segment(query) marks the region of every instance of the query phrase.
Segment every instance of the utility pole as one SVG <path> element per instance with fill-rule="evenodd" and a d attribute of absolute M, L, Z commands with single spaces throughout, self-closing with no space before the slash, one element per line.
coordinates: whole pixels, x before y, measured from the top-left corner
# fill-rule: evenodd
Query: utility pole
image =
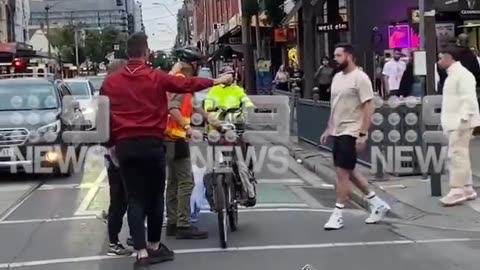
<path fill-rule="evenodd" d="M 242 33 L 242 41 L 244 48 L 243 52 L 244 54 L 243 65 L 245 69 L 245 84 L 247 91 L 248 95 L 256 94 L 255 71 L 254 67 L 255 65 L 253 57 L 253 53 L 251 37 L 251 19 L 249 15 L 242 11 L 242 25 L 241 29 Z M 245 6 L 245 2 L 250 0 L 242 0 L 241 10 Z"/>
<path fill-rule="evenodd" d="M 306 55 L 315 52 L 315 45 L 314 41 L 315 33 L 315 24 L 316 22 L 314 14 L 314 9 L 311 5 L 309 1 L 306 1 L 302 9 L 303 11 L 303 47 L 301 52 L 303 55 L 303 63 L 304 77 L 303 92 L 305 98 L 312 98 L 312 92 L 314 85 L 314 77 L 315 69 L 314 71 L 315 60 L 313 56 L 309 57 Z"/>
<path fill-rule="evenodd" d="M 255 15 L 256 26 L 255 29 L 256 47 L 257 53 L 257 59 L 262 57 L 263 55 L 263 48 L 261 38 L 261 31 L 259 17 L 258 11 Z M 259 4 L 260 6 L 260 0 L 258 0 Z"/>
<path fill-rule="evenodd" d="M 46 14 L 45 16 L 47 29 L 47 33 L 48 49 L 48 57 L 51 58 L 51 51 L 50 34 L 50 27 L 49 14 L 50 6 L 47 4 L 45 7 Z"/>
<path fill-rule="evenodd" d="M 78 69 L 80 68 L 79 63 L 79 54 L 78 37 L 78 30 L 76 26 L 75 27 L 74 31 L 75 47 L 76 63 L 76 65 Z M 88 70 L 87 71 L 88 73 Z"/>

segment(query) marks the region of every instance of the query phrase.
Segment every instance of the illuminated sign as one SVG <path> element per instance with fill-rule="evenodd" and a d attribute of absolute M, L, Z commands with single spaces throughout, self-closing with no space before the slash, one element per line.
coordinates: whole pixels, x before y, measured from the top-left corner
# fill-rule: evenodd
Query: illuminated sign
<path fill-rule="evenodd" d="M 349 26 L 348 23 L 341 22 L 343 23 L 329 24 L 318 24 L 317 27 L 317 31 L 323 33 L 333 32 L 342 31 L 347 31 L 349 30 Z"/>

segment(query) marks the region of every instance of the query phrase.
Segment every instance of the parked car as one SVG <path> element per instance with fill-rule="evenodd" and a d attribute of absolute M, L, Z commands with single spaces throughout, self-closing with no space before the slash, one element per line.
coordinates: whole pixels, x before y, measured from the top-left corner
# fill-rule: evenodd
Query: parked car
<path fill-rule="evenodd" d="M 96 129 L 96 118 L 97 106 L 94 98 L 95 94 L 95 89 L 92 83 L 89 79 L 81 78 L 74 79 L 68 79 L 64 81 L 69 85 L 72 92 L 73 97 L 79 101 L 81 109 L 87 121 L 91 122 L 91 129 Z"/>
<path fill-rule="evenodd" d="M 105 74 L 100 74 L 96 76 L 83 77 L 86 79 L 90 80 L 91 84 L 92 83 L 94 91 L 95 92 L 97 93 L 100 89 L 106 76 Z"/>
<path fill-rule="evenodd" d="M 73 95 L 67 84 L 60 80 L 52 80 L 45 78 L 13 78 L 13 79 L 0 79 L 0 170 L 5 171 L 14 169 L 20 171 L 24 170 L 28 173 L 38 173 L 39 164 L 42 168 L 53 168 L 53 174 L 68 176 L 74 172 L 74 164 L 66 161 L 67 151 L 79 151 L 80 143 L 67 143 L 62 140 L 62 133 L 70 130 L 84 130 L 85 120 L 78 102 L 74 100 L 67 105 L 62 98 Z M 66 169 L 62 164 L 70 164 Z"/>

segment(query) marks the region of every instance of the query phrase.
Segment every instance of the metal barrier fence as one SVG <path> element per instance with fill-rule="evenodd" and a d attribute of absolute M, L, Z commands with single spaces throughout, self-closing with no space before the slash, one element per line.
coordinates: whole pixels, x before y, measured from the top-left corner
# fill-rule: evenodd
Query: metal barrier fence
<path fill-rule="evenodd" d="M 414 98 L 405 100 L 393 99 L 386 102 L 379 98 L 375 98 L 376 109 L 372 118 L 372 122 L 367 143 L 367 147 L 358 157 L 359 162 L 376 170 L 377 178 L 382 179 L 384 172 L 395 176 L 406 175 L 418 175 L 422 173 L 419 166 L 419 156 L 424 154 L 420 151 L 423 144 L 422 127 L 420 119 L 422 107 L 419 99 Z M 289 92 L 275 90 L 273 94 L 280 95 L 286 95 L 290 97 L 292 112 L 292 119 L 297 125 L 297 134 L 299 139 L 314 145 L 331 151 L 332 147 L 331 139 L 326 146 L 321 146 L 319 141 L 321 135 L 327 127 L 331 108 L 329 102 L 307 99 L 296 98 Z M 292 121 L 291 126 L 294 126 Z"/>

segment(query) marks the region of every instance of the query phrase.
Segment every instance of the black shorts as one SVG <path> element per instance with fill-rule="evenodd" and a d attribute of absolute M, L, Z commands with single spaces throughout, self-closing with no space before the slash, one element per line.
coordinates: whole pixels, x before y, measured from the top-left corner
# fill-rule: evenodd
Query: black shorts
<path fill-rule="evenodd" d="M 334 163 L 335 167 L 336 167 L 348 170 L 354 170 L 357 160 L 356 141 L 357 139 L 355 137 L 347 135 L 343 135 L 339 136 L 333 136 L 333 155 Z"/>

